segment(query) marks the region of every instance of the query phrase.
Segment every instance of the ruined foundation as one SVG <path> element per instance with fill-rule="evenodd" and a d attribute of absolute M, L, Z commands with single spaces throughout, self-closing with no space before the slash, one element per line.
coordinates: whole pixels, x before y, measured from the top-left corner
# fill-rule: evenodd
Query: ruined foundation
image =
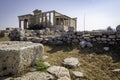
<path fill-rule="evenodd" d="M 41 60 L 43 55 L 43 51 L 44 49 L 42 44 L 33 43 L 29 42 L 25 42 L 13 41 L 15 42 L 10 41 L 8 42 L 0 42 L 0 74 L 1 76 L 6 75 L 13 74 L 17 74 L 24 70 L 28 67 L 34 64 L 36 60 Z"/>

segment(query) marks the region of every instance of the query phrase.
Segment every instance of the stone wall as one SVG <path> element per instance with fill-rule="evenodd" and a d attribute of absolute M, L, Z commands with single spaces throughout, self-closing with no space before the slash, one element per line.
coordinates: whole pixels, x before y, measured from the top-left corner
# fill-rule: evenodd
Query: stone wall
<path fill-rule="evenodd" d="M 27 30 L 15 29 L 11 31 L 10 32 L 9 37 L 11 41 L 23 41 L 30 37 L 41 37 L 50 35 L 54 35 L 54 32 L 50 31 L 49 28 L 47 28 L 43 30 Z"/>
<path fill-rule="evenodd" d="M 99 32 L 95 31 L 97 32 L 93 31 L 91 32 L 68 32 L 62 35 L 61 36 L 62 40 L 66 42 L 74 42 L 72 43 L 77 42 L 79 42 L 83 40 L 93 42 L 102 43 L 117 44 L 119 42 L 120 38 L 118 34 L 116 33 L 118 32 L 112 31 L 107 31 Z"/>
<path fill-rule="evenodd" d="M 0 42 L 0 75 L 4 75 L 15 74 L 21 73 L 23 71 L 28 67 L 34 64 L 35 64 L 36 60 L 41 60 L 43 55 L 43 51 L 44 49 L 42 44 L 39 44 L 30 42 L 12 41 L 14 42 L 8 41 L 10 42 Z"/>
<path fill-rule="evenodd" d="M 37 43 L 56 43 L 54 42 L 59 43 L 59 42 L 62 43 L 79 43 L 84 40 L 84 41 L 93 42 L 100 43 L 115 44 L 119 44 L 120 42 L 119 43 L 120 39 L 120 32 L 119 28 L 116 28 L 116 30 L 110 30 L 112 29 L 104 30 L 89 31 L 83 32 L 84 31 L 80 32 L 74 32 L 74 31 L 71 27 L 68 32 L 61 32 L 57 31 L 59 32 L 56 31 L 54 35 L 54 37 L 48 36 L 49 35 L 54 34 L 52 33 L 48 30 L 47 29 L 45 30 L 22 30 L 15 32 L 17 31 L 10 32 L 14 34 L 10 34 L 13 35 L 9 38 L 12 40 L 20 40 L 31 41 Z"/>
<path fill-rule="evenodd" d="M 7 37 L 8 37 L 11 32 L 11 30 L 0 30 L 0 38 Z"/>
<path fill-rule="evenodd" d="M 82 41 L 94 42 L 98 43 L 113 44 L 120 44 L 120 36 L 119 32 L 115 31 L 98 31 L 84 32 L 74 32 L 70 31 L 69 33 L 69 31 L 67 32 L 61 33 L 63 34 L 59 37 L 45 39 L 43 39 L 47 41 L 43 41 L 44 44 L 44 42 L 48 43 L 46 42 L 51 43 L 60 42 L 65 43 L 69 43 L 71 44 L 74 43 L 72 44 L 76 43 L 80 43 Z"/>

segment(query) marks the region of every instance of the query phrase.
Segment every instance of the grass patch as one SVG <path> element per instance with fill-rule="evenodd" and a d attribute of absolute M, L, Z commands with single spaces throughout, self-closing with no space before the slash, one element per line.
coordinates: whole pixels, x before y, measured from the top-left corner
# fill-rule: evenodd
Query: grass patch
<path fill-rule="evenodd" d="M 43 61 L 38 61 L 35 63 L 39 71 L 47 71 L 45 70 L 49 67 L 45 65 Z"/>

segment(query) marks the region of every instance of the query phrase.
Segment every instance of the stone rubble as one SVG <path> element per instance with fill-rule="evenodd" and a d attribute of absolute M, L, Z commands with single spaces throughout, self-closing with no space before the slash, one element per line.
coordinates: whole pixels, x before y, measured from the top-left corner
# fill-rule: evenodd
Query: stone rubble
<path fill-rule="evenodd" d="M 43 59 L 43 50 L 43 46 L 40 44 L 39 45 L 35 43 L 45 43 L 46 43 L 62 45 L 65 43 L 69 43 L 70 44 L 75 43 L 79 43 L 82 48 L 89 47 L 93 47 L 93 44 L 91 43 L 98 42 L 96 43 L 118 44 L 120 39 L 120 27 L 119 25 L 116 29 L 116 32 L 110 29 L 107 30 L 109 31 L 97 32 L 97 31 L 82 33 L 84 32 L 73 32 L 71 28 L 70 31 L 62 33 L 59 34 L 63 34 L 62 35 L 58 37 L 51 37 L 43 38 L 39 36 L 42 35 L 46 35 L 50 34 L 50 31 L 48 29 L 44 30 L 23 30 L 15 29 L 11 31 L 10 38 L 12 40 L 17 40 L 19 41 L 11 42 L 4 42 L 0 43 L 0 55 L 5 57 L 1 58 L 0 56 L 0 75 L 8 75 L 12 73 L 14 74 L 18 74 L 15 72 L 19 72 L 25 68 L 33 64 L 36 60 Z M 71 57 L 69 58 L 65 58 L 63 62 L 61 63 L 66 67 L 58 66 L 51 66 L 48 62 L 44 62 L 45 65 L 50 67 L 46 70 L 51 74 L 45 73 L 35 72 L 38 71 L 34 68 L 31 69 L 30 72 L 23 76 L 18 78 L 13 79 L 16 80 L 32 80 L 30 79 L 37 80 L 46 80 L 53 79 L 53 77 L 52 75 L 56 76 L 58 79 L 56 80 L 71 80 L 69 70 L 66 68 L 65 67 L 71 68 L 75 68 L 81 65 L 78 60 L 77 58 Z M 84 77 L 84 74 L 82 72 L 76 71 L 71 72 L 73 73 L 74 78 L 79 78 Z M 120 69 L 114 69 L 113 72 L 120 72 Z M 109 50 L 109 47 L 103 47 L 104 50 L 107 51 Z M 25 41 L 30 41 L 32 42 L 18 42 L 21 41 Z M 32 57 L 33 55 L 34 57 L 34 58 Z M 44 58 L 48 58 L 46 57 L 44 57 Z M 32 43 L 33 41 L 34 43 Z M 29 53 L 30 52 L 32 53 Z M 42 54 L 39 54 L 40 53 Z"/>
<path fill-rule="evenodd" d="M 64 77 L 60 77 L 59 79 L 56 80 L 71 80 L 71 79 L 65 76 Z"/>
<path fill-rule="evenodd" d="M 113 69 L 115 70 L 111 70 L 114 72 L 120 72 L 120 69 Z"/>
<path fill-rule="evenodd" d="M 5 35 L 4 31 L 0 30 L 0 38 L 4 37 Z"/>
<path fill-rule="evenodd" d="M 65 77 L 65 76 L 69 78 L 70 78 L 70 74 L 68 69 L 64 67 L 58 66 L 52 66 L 47 69 L 47 70 L 50 74 L 54 75 L 58 78 Z"/>
<path fill-rule="evenodd" d="M 42 63 L 48 67 L 52 66 L 47 62 L 44 62 Z"/>
<path fill-rule="evenodd" d="M 119 26 L 117 26 L 116 31 L 111 29 L 112 28 L 109 28 L 106 30 L 101 31 L 97 30 L 95 31 L 75 32 L 70 28 L 71 29 L 67 32 L 63 32 L 58 35 L 60 36 L 55 36 L 54 32 L 51 33 L 49 29 L 45 28 L 47 29 L 39 30 L 26 30 L 14 29 L 12 32 L 11 30 L 10 39 L 13 40 L 19 40 L 17 41 L 21 40 L 30 41 L 36 43 L 51 44 L 56 44 L 61 45 L 65 43 L 70 44 L 79 44 L 81 42 L 85 41 L 85 44 L 89 47 L 93 47 L 92 43 L 97 43 L 110 44 L 114 45 L 115 44 L 120 44 L 120 33 Z M 53 35 L 56 37 L 49 37 L 49 35 Z M 89 43 L 86 43 L 87 42 Z"/>
<path fill-rule="evenodd" d="M 86 41 L 81 41 L 80 44 L 81 47 L 84 48 L 86 47 L 87 43 Z"/>
<path fill-rule="evenodd" d="M 106 51 L 109 51 L 109 47 L 104 47 L 102 48 Z"/>
<path fill-rule="evenodd" d="M 43 60 L 48 58 L 48 56 L 44 55 L 43 56 Z"/>
<path fill-rule="evenodd" d="M 84 77 L 83 73 L 78 71 L 74 71 L 72 72 L 74 77 L 77 78 Z"/>
<path fill-rule="evenodd" d="M 30 70 L 30 72 L 34 72 L 38 70 L 37 69 L 36 67 L 31 67 Z"/>
<path fill-rule="evenodd" d="M 79 66 L 80 64 L 77 58 L 71 57 L 69 58 L 65 58 L 63 62 L 62 62 L 64 66 L 68 67 L 69 68 L 75 68 Z"/>
<path fill-rule="evenodd" d="M 15 30 L 11 31 L 10 36 L 9 36 L 11 41 L 18 41 L 23 40 L 23 39 L 25 35 L 24 32 L 25 34 L 24 30 L 17 29 L 13 29 Z"/>
<path fill-rule="evenodd" d="M 51 75 L 49 73 L 36 71 L 37 72 L 29 72 L 26 74 L 20 77 L 14 78 L 10 78 L 4 80 L 54 80 L 54 77 Z"/>
<path fill-rule="evenodd" d="M 8 41 L 3 42 L 0 42 L 0 75 L 6 75 L 13 74 L 17 74 L 21 73 L 25 69 L 30 66 L 35 64 L 36 61 L 41 60 L 42 60 L 43 55 L 44 51 L 44 48 L 42 44 L 34 43 L 30 42 L 16 41 Z"/>

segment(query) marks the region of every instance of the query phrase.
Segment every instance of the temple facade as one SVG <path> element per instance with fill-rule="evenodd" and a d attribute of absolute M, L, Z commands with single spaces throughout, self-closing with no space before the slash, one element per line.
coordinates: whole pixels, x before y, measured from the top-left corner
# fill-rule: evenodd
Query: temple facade
<path fill-rule="evenodd" d="M 57 30 L 61 30 L 68 31 L 70 27 L 71 29 L 71 26 L 74 30 L 75 31 L 76 31 L 77 25 L 77 18 L 72 18 L 68 16 L 55 11 L 55 10 L 44 12 L 43 12 L 40 10 L 37 9 L 33 11 L 33 14 L 29 14 L 18 16 L 19 22 L 19 28 L 24 29 L 28 29 L 29 25 L 36 24 L 43 24 L 44 27 L 49 28 L 51 28 L 49 29 L 54 31 Z"/>

